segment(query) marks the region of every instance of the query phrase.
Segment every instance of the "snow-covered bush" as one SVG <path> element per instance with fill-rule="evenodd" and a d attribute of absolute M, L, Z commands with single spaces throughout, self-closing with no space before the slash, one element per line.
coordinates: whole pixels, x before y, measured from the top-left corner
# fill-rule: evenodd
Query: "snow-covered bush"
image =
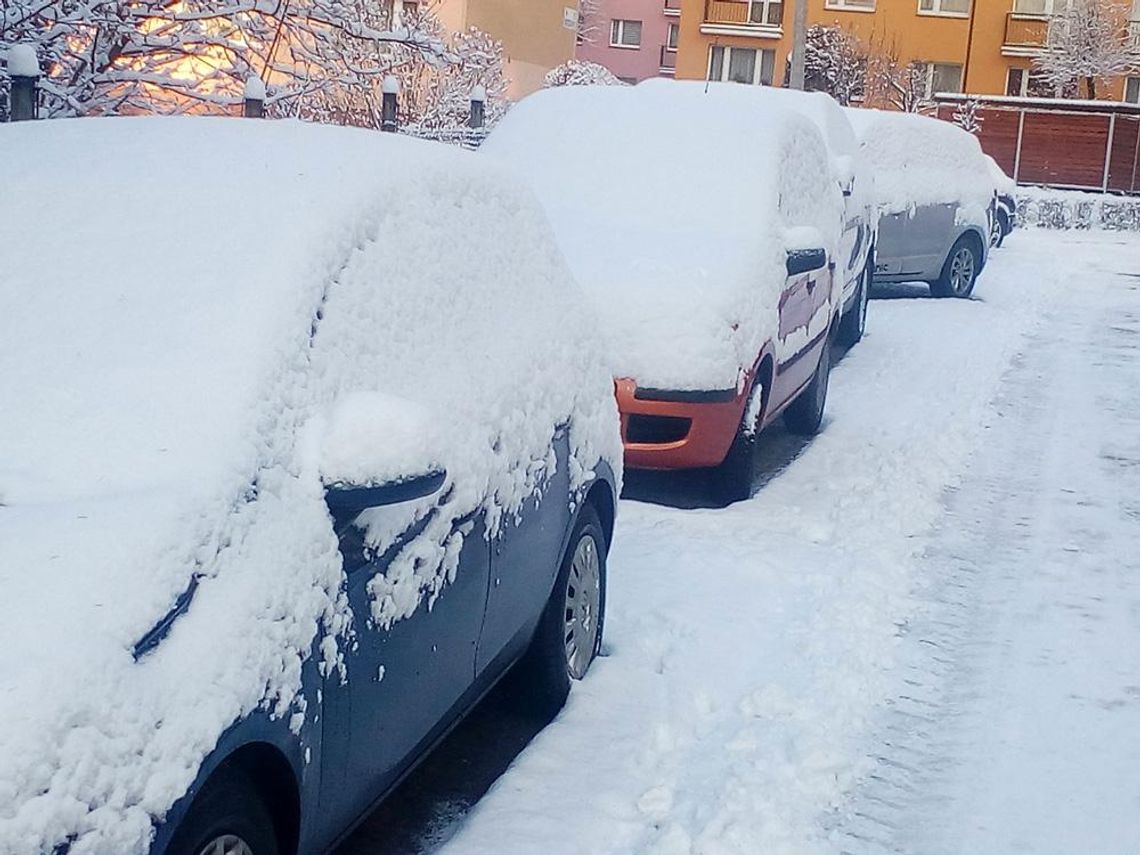
<path fill-rule="evenodd" d="M 1103 229 L 1115 231 L 1140 231 L 1140 199 L 1107 194 L 1057 190 L 1033 187 L 1020 187 L 1016 195 L 1018 209 L 1017 214 L 1019 225 L 1053 229 Z"/>
<path fill-rule="evenodd" d="M 977 135 L 981 132 L 984 119 L 979 113 L 980 103 L 977 98 L 968 98 L 959 103 L 953 115 L 954 124 L 971 134 Z"/>
<path fill-rule="evenodd" d="M 627 85 L 602 65 L 588 61 L 572 59 L 556 67 L 546 74 L 542 85 L 546 88 L 565 86 L 609 85 L 616 86 Z"/>
<path fill-rule="evenodd" d="M 806 35 L 805 66 L 805 85 L 806 89 L 826 92 L 842 105 L 846 106 L 865 97 L 866 91 L 868 64 L 866 50 L 857 37 L 842 26 L 817 25 L 810 26 Z"/>

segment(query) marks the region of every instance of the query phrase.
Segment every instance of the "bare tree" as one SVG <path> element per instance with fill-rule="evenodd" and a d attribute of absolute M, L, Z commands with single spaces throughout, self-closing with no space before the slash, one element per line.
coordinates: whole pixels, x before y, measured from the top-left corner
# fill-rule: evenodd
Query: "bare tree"
<path fill-rule="evenodd" d="M 466 37 L 449 38 L 430 9 L 405 21 L 393 21 L 392 3 L 367 0 L 47 0 L 14 0 L 0 4 L 0 54 L 13 44 L 25 43 L 34 46 L 43 69 L 44 114 L 50 117 L 154 112 L 171 113 L 228 111 L 240 103 L 245 80 L 254 74 L 269 82 L 269 113 L 368 126 L 379 125 L 379 88 L 384 77 L 394 73 L 408 80 L 450 74 L 455 66 L 486 69 L 486 44 Z M 500 86 L 488 79 L 488 96 L 500 97 Z"/>
<path fill-rule="evenodd" d="M 604 21 L 602 13 L 602 0 L 579 0 L 577 8 L 578 12 L 577 41 L 579 45 L 587 44 L 592 45 L 598 43 L 599 39 L 603 37 Z"/>
<path fill-rule="evenodd" d="M 848 105 L 865 97 L 867 86 L 868 61 L 866 50 L 856 36 L 841 26 L 812 25 L 807 31 L 805 58 L 805 89 L 827 92 L 841 104 Z"/>
<path fill-rule="evenodd" d="M 905 112 L 927 112 L 933 106 L 928 94 L 929 66 L 922 61 L 901 62 L 896 44 L 879 38 L 872 42 L 867 59 L 867 79 L 868 101 L 889 106 Z"/>
<path fill-rule="evenodd" d="M 1050 18 L 1044 52 L 1033 61 L 1048 83 L 1059 92 L 1080 91 L 1073 83 L 1084 80 L 1089 100 L 1097 98 L 1097 82 L 1122 74 L 1134 65 L 1128 39 L 1128 9 L 1114 0 L 1069 0 L 1066 10 Z"/>

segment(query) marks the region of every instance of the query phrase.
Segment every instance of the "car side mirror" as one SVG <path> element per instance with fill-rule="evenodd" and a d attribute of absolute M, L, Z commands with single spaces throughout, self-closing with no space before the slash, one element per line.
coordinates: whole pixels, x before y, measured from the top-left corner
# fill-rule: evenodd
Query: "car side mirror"
<path fill-rule="evenodd" d="M 793 276 L 823 268 L 827 266 L 827 252 L 821 248 L 811 248 L 809 249 L 800 249 L 788 251 L 786 264 L 788 276 Z"/>
<path fill-rule="evenodd" d="M 446 479 L 446 471 L 437 470 L 407 478 L 376 485 L 358 486 L 347 484 L 333 484 L 325 486 L 325 501 L 335 519 L 353 517 L 366 510 L 425 498 L 439 492 Z"/>
<path fill-rule="evenodd" d="M 446 478 L 435 419 L 430 411 L 413 401 L 377 392 L 361 392 L 348 395 L 338 400 L 323 423 L 319 467 L 326 503 L 336 520 L 350 519 L 364 510 L 427 498 L 442 488 Z"/>

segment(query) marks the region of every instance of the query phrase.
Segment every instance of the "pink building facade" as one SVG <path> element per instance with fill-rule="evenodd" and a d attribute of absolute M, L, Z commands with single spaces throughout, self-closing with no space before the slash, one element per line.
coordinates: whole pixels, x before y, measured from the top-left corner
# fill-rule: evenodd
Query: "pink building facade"
<path fill-rule="evenodd" d="M 578 59 L 600 64 L 625 81 L 633 83 L 656 76 L 673 76 L 676 64 L 676 54 L 681 0 L 597 0 L 596 10 L 588 14 L 589 38 L 577 46 L 576 55 Z"/>

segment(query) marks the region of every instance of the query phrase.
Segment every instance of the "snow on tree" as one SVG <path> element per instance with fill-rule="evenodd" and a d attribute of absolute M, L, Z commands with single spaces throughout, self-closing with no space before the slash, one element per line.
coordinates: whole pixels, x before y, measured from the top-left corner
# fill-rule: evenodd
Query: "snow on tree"
<path fill-rule="evenodd" d="M 590 45 L 598 43 L 601 34 L 605 23 L 602 13 L 602 0 L 579 0 L 577 8 L 578 14 L 578 22 L 576 38 L 578 45 Z"/>
<path fill-rule="evenodd" d="M 897 45 L 893 42 L 887 43 L 880 39 L 871 45 L 867 57 L 867 100 L 871 105 L 882 104 L 904 112 L 927 112 L 933 106 L 928 94 L 929 66 L 920 60 L 904 63 L 900 60 Z"/>
<path fill-rule="evenodd" d="M 958 104 L 953 117 L 954 123 L 969 133 L 976 135 L 982 131 L 983 118 L 979 112 L 981 104 L 977 98 L 968 98 Z"/>
<path fill-rule="evenodd" d="M 432 74 L 455 80 L 454 68 L 485 75 L 491 113 L 501 93 L 485 41 L 465 35 L 450 40 L 430 9 L 401 20 L 392 3 L 369 0 L 111 0 L 17 0 L 0 5 L 0 54 L 16 43 L 33 46 L 42 68 L 43 115 L 48 117 L 142 113 L 230 112 L 240 102 L 247 78 L 256 75 L 269 83 L 268 111 L 272 115 L 291 115 L 337 123 L 379 126 L 381 85 L 385 76 L 395 74 L 443 98 L 448 87 L 430 82 Z"/>
<path fill-rule="evenodd" d="M 805 85 L 807 89 L 826 92 L 844 106 L 865 97 L 866 91 L 868 62 L 866 52 L 856 36 L 841 26 L 817 25 L 810 26 L 806 35 L 805 66 Z"/>
<path fill-rule="evenodd" d="M 563 86 L 600 85 L 627 85 L 602 65 L 596 63 L 580 60 L 570 60 L 548 72 L 544 79 L 543 88 Z"/>
<path fill-rule="evenodd" d="M 1097 98 L 1097 82 L 1126 72 L 1136 64 L 1128 40 L 1128 8 L 1113 0 L 1069 0 L 1066 9 L 1050 18 L 1044 51 L 1033 61 L 1044 79 L 1059 92 L 1074 91 L 1074 82 L 1084 80 L 1088 98 Z"/>

